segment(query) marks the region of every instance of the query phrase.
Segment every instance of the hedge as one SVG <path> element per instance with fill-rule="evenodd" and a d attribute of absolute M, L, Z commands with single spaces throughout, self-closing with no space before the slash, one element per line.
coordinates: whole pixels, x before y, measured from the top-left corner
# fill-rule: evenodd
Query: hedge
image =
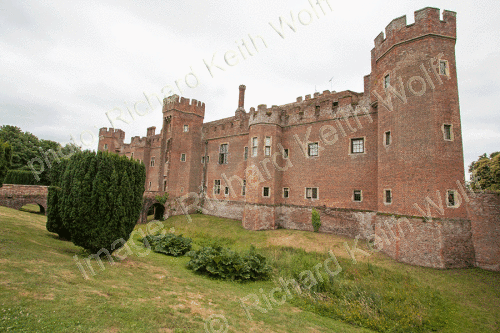
<path fill-rule="evenodd" d="M 38 182 L 37 182 L 35 178 L 33 173 L 31 171 L 19 170 L 9 170 L 5 178 L 4 183 L 7 184 L 31 185 L 44 185 Z"/>

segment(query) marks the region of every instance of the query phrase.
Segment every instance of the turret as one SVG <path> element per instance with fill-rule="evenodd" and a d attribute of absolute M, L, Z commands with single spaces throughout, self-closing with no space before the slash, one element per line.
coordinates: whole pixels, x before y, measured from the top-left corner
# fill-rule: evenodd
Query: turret
<path fill-rule="evenodd" d="M 119 152 L 124 143 L 125 136 L 125 132 L 121 129 L 105 128 L 101 128 L 99 131 L 99 139 L 98 150 L 100 151 Z"/>
<path fill-rule="evenodd" d="M 386 36 L 382 32 L 375 40 L 375 46 L 372 52 L 372 73 L 365 78 L 365 92 L 369 92 L 373 107 L 378 109 L 378 211 L 409 215 L 424 215 L 415 206 L 425 207 L 426 197 L 438 204 L 442 202 L 443 208 L 442 213 L 435 209 L 431 210 L 432 216 L 444 218 L 466 218 L 465 206 L 459 204 L 457 181 L 464 182 L 464 173 L 461 128 L 458 99 L 458 91 L 455 61 L 456 23 L 456 13 L 444 10 L 442 21 L 437 8 L 425 8 L 415 12 L 415 24 L 407 25 L 405 16 L 393 20 L 386 28 Z"/>
<path fill-rule="evenodd" d="M 201 134 L 205 110 L 205 104 L 194 99 L 191 100 L 177 95 L 173 95 L 164 99 L 163 114 L 162 142 L 158 180 L 160 184 L 159 188 L 166 189 L 172 196 L 182 196 L 192 192 L 199 193 L 201 181 L 202 166 L 200 162 L 203 154 L 203 148 L 200 144 L 201 140 Z"/>

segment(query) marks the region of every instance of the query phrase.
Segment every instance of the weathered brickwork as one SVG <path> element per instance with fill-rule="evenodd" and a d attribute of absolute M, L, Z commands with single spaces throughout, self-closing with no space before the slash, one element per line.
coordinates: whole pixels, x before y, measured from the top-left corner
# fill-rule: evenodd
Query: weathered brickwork
<path fill-rule="evenodd" d="M 323 222 L 320 231 L 367 239 L 377 239 L 383 236 L 383 228 L 395 222 L 393 215 L 410 217 L 403 229 L 411 226 L 415 231 L 384 245 L 382 250 L 395 259 L 412 264 L 441 268 L 470 266 L 475 261 L 489 263 L 491 254 L 486 249 L 474 260 L 475 237 L 482 240 L 486 235 L 473 233 L 476 221 L 471 222 L 465 205 L 459 202 L 461 186 L 464 182 L 464 165 L 455 55 L 456 31 L 456 13 L 444 10 L 442 20 L 437 8 L 425 8 L 415 12 L 415 24 L 406 25 L 406 16 L 393 20 L 375 40 L 371 56 L 371 73 L 364 77 L 364 92 L 326 91 L 297 98 L 295 102 L 278 106 L 259 105 L 246 111 L 244 103 L 246 86 L 239 86 L 238 106 L 233 117 L 203 123 L 206 104 L 174 95 L 165 99 L 160 134 L 151 126 L 144 138 L 134 137 L 130 144 L 124 144 L 124 131 L 104 128 L 100 130 L 99 148 L 142 160 L 147 170 L 146 190 L 150 193 L 170 193 L 172 200 L 189 211 L 202 210 L 206 214 L 242 220 L 242 225 L 249 230 L 266 230 L 280 227 L 301 230 L 311 230 L 311 209 L 316 206 Z M 170 210 L 166 214 L 178 214 L 180 210 Z"/>
<path fill-rule="evenodd" d="M 500 271 L 500 194 L 492 193 L 477 193 L 474 195 L 469 195 L 470 201 L 468 207 L 469 214 L 472 226 L 472 235 L 474 243 L 476 266 L 486 269 Z"/>
<path fill-rule="evenodd" d="M 47 202 L 48 186 L 16 185 L 8 184 L 4 184 L 0 189 L 0 206 L 4 206 L 18 210 L 25 205 L 30 204 L 38 204 L 41 210 L 41 212 L 46 213 L 47 209 Z"/>

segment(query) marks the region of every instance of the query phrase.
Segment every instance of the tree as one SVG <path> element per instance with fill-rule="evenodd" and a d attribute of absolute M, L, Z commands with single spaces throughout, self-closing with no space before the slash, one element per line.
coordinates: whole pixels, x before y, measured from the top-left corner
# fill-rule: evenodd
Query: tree
<path fill-rule="evenodd" d="M 52 195 L 49 201 L 49 211 L 54 213 L 49 225 L 53 230 L 61 225 L 63 229 L 67 231 L 73 243 L 95 253 L 110 252 L 114 251 L 118 240 L 127 241 L 137 222 L 142 208 L 142 199 L 144 191 L 145 173 L 145 166 L 138 162 L 113 153 L 84 151 L 72 155 L 63 170 L 53 171 L 59 174 L 59 180 L 60 190 L 55 188 L 48 191 Z"/>
<path fill-rule="evenodd" d="M 12 157 L 12 149 L 11 145 L 0 140 L 0 187 L 2 187 L 4 178 L 5 178 L 8 171 L 11 165 Z"/>
<path fill-rule="evenodd" d="M 12 148 L 12 156 L 10 170 L 21 170 L 30 171 L 37 174 L 36 184 L 41 185 L 50 185 L 49 170 L 60 162 L 60 159 L 70 155 L 75 152 L 81 151 L 81 148 L 73 144 L 66 144 L 63 148 L 59 143 L 49 140 L 43 140 L 28 132 L 24 132 L 18 127 L 10 125 L 0 126 L 0 141 L 8 142 Z"/>
<path fill-rule="evenodd" d="M 486 154 L 479 156 L 477 161 L 473 161 L 469 167 L 469 171 L 471 174 L 471 188 L 474 190 L 481 190 L 500 191 L 500 152 L 495 152 L 490 154 L 490 157 Z"/>

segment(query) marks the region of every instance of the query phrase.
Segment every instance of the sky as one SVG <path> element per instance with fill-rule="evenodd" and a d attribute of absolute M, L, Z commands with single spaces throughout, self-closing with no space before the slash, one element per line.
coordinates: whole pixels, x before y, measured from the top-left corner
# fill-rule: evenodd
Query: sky
<path fill-rule="evenodd" d="M 206 102 L 205 122 L 233 116 L 238 104 L 238 85 L 246 84 L 245 109 L 261 104 L 278 105 L 294 102 L 297 97 L 325 90 L 363 92 L 363 76 L 370 74 L 370 52 L 375 38 L 395 18 L 406 15 L 408 24 L 414 22 L 414 11 L 429 6 L 457 12 L 457 33 L 456 56 L 464 152 L 465 168 L 481 154 L 500 150 L 500 104 L 495 101 L 500 95 L 500 7 L 497 0 L 467 1 L 336 1 L 332 0 L 218 1 L 205 2 L 188 0 L 150 1 L 41 1 L 4 0 L 0 5 L 0 125 L 14 125 L 41 138 L 64 143 L 74 142 L 86 149 L 97 149 L 98 128 L 113 127 L 125 130 L 127 143 L 134 136 L 145 136 L 147 127 L 156 126 L 158 132 L 161 126 L 161 107 L 158 99 L 174 94 Z M 289 21 L 294 16 L 296 25 L 295 32 L 286 26 L 280 28 L 280 17 Z M 311 12 L 311 1 L 318 15 L 308 16 L 306 9 Z"/>

